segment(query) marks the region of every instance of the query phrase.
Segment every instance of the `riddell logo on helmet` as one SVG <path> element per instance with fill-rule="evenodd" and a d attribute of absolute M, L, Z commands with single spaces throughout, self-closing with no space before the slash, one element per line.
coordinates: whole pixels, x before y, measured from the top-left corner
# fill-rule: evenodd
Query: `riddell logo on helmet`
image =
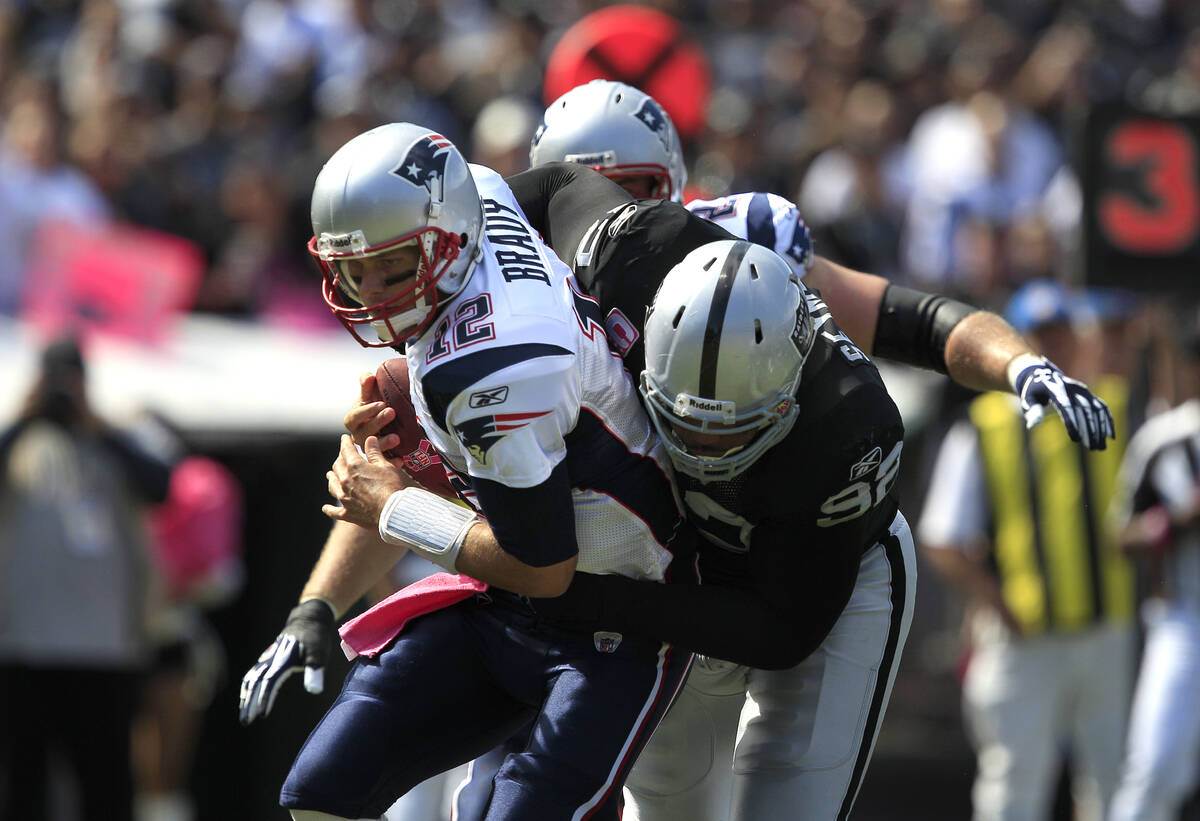
<path fill-rule="evenodd" d="M 682 394 L 677 397 L 675 405 L 675 412 L 679 415 L 683 416 L 691 414 L 695 415 L 710 416 L 717 414 L 726 419 L 733 419 L 736 415 L 736 403 L 727 401 L 714 400 Z"/>
<path fill-rule="evenodd" d="M 564 162 L 574 163 L 589 166 L 606 168 L 616 164 L 615 152 L 611 151 L 598 152 L 583 154 L 567 154 L 564 158 Z"/>
<path fill-rule="evenodd" d="M 323 251 L 341 251 L 349 249 L 356 252 L 365 250 L 367 246 L 365 234 L 359 229 L 345 234 L 323 234 L 318 241 L 318 248 Z"/>

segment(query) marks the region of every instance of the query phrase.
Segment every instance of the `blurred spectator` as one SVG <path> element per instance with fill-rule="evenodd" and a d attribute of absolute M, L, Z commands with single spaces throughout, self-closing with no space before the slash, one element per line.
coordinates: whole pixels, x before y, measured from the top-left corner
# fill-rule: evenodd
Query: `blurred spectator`
<path fill-rule="evenodd" d="M 1052 361 L 1095 386 L 1113 411 L 1118 436 L 1106 451 L 1088 453 L 1069 440 L 1059 418 L 1047 419 L 1028 432 L 1014 396 L 987 392 L 970 403 L 969 418 L 950 429 L 938 456 L 918 530 L 924 555 L 937 574 L 968 597 L 969 654 L 962 685 L 964 717 L 978 760 L 972 799 L 975 821 L 1041 821 L 1048 818 L 1063 752 L 1069 752 L 1077 819 L 1102 820 L 1117 783 L 1134 655 L 1132 572 L 1106 537 L 1102 518 L 1112 493 L 1127 431 L 1123 383 L 1082 370 L 1074 299 L 1055 282 L 1037 281 L 1025 285 L 1010 301 L 1005 317 Z"/>
<path fill-rule="evenodd" d="M 281 169 L 274 167 L 263 151 L 248 151 L 228 168 L 222 184 L 221 204 L 227 223 L 225 238 L 216 249 L 212 268 L 196 300 L 201 309 L 229 314 L 254 316 L 272 323 L 300 329 L 333 327 L 336 323 L 322 303 L 313 297 L 313 274 L 310 263 L 303 251 L 303 239 L 292 232 L 286 181 Z"/>
<path fill-rule="evenodd" d="M 471 134 L 472 150 L 469 161 L 494 169 L 504 177 L 526 170 L 529 164 L 529 148 L 531 140 L 540 120 L 542 110 L 527 99 L 510 96 L 495 99 L 483 107 L 475 121 Z"/>
<path fill-rule="evenodd" d="M 161 443 L 159 447 L 176 455 L 166 500 L 151 511 L 152 555 L 163 582 L 164 602 L 152 625 L 153 655 L 133 729 L 133 761 L 136 821 L 192 821 L 196 808 L 189 784 L 204 713 L 210 704 L 225 670 L 225 651 L 205 612 L 226 604 L 239 592 L 243 584 L 242 545 L 243 494 L 240 485 L 227 468 L 209 457 L 183 454 L 186 445 L 176 430 L 160 416 L 148 415 L 141 428 Z"/>
<path fill-rule="evenodd" d="M 929 280 L 982 301 L 1001 300 L 1024 280 L 1047 272 L 1008 269 L 1009 229 L 1049 205 L 1042 199 L 1064 175 L 1063 149 L 1074 121 L 1093 102 L 1130 96 L 1179 113 L 1195 109 L 1200 14 L 1187 4 L 1137 0 L 1114 4 L 1095 0 L 939 0 L 927 3 L 768 0 L 750 3 L 654 4 L 680 17 L 711 58 L 714 88 L 703 130 L 686 147 L 695 197 L 759 189 L 798 197 L 821 246 L 840 261 L 899 279 Z M 542 66 L 562 29 L 602 3 L 473 0 L 450 3 L 355 0 L 75 0 L 6 4 L 0 17 L 0 71 L 6 79 L 5 127 L 29 122 L 28 109 L 15 106 L 30 77 L 40 77 L 60 153 L 91 177 L 90 195 L 71 194 L 72 213 L 113 210 L 119 217 L 196 240 L 208 251 L 212 281 L 199 308 L 257 317 L 276 301 L 239 282 L 264 268 L 280 272 L 278 246 L 260 240 L 272 213 L 304 214 L 308 185 L 333 145 L 373 124 L 401 120 L 427 123 L 495 165 L 517 168 L 506 155 L 540 95 Z M 51 211 L 35 196 L 0 195 L 0 239 L 24 237 L 30 214 Z M 1047 215 L 1060 254 L 1078 252 L 1073 236 L 1079 216 L 1077 187 Z M 266 157 L 273 182 L 249 180 L 243 160 L 246 143 Z M 20 281 L 20 252 L 0 263 L 0 284 Z M 267 210 L 261 222 L 229 202 L 243 193 Z M 0 185 L 6 191 L 32 190 L 7 173 Z M 5 286 L 0 309 L 11 314 L 17 297 Z"/>
<path fill-rule="evenodd" d="M 63 339 L 45 348 L 40 371 L 19 419 L 0 437 L 0 762 L 0 817 L 16 819 L 57 818 L 65 809 L 53 803 L 66 793 L 77 795 L 77 818 L 99 821 L 129 821 L 132 817 L 130 731 L 148 648 L 148 629 L 155 579 L 147 545 L 146 506 L 166 498 L 168 462 L 97 418 L 88 404 L 83 357 L 75 340 Z M 47 785 L 66 782 L 75 789 L 50 791 Z"/>
<path fill-rule="evenodd" d="M 986 280 L 987 271 L 960 272 L 962 231 L 981 221 L 1002 228 L 1018 214 L 1037 206 L 1063 161 L 1059 142 L 1046 125 L 993 91 L 979 91 L 963 102 L 946 103 L 923 114 L 915 124 L 907 146 L 912 185 L 902 250 L 906 268 L 915 278 L 973 296 L 986 294 L 992 283 Z"/>
<path fill-rule="evenodd" d="M 897 146 L 897 100 L 887 87 L 875 80 L 861 80 L 847 94 L 841 116 L 842 132 L 835 145 L 817 155 L 804 177 L 797 199 L 801 214 L 813 230 L 822 254 L 852 268 L 869 271 L 893 278 L 898 276 L 899 222 L 903 207 L 903 175 L 901 151 Z"/>
<path fill-rule="evenodd" d="M 3 129 L 0 139 L 0 244 L 6 251 L 0 258 L 0 315 L 17 313 L 25 284 L 27 256 L 39 226 L 49 220 L 68 220 L 93 223 L 108 219 L 108 206 L 100 192 L 86 176 L 64 160 L 63 144 L 66 136 L 53 87 L 50 83 L 31 74 L 16 79 L 5 91 Z"/>
<path fill-rule="evenodd" d="M 1188 35 L 1173 70 L 1167 75 L 1150 81 L 1141 94 L 1141 101 L 1148 107 L 1163 114 L 1191 115 L 1200 111 L 1200 29 L 1193 29 Z"/>

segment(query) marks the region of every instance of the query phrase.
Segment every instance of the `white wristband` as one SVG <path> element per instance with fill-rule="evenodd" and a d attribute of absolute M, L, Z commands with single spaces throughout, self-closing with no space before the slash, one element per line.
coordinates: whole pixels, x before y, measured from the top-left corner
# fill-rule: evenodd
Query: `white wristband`
<path fill-rule="evenodd" d="M 1024 353 L 1016 356 L 1011 360 L 1006 369 L 1006 377 L 1015 394 L 1018 390 L 1016 380 L 1020 373 L 1030 366 L 1042 366 L 1046 363 L 1043 358 L 1034 354 Z"/>
<path fill-rule="evenodd" d="M 456 572 L 455 564 L 468 530 L 478 519 L 475 513 L 464 507 L 421 488 L 409 487 L 392 493 L 380 514 L 378 530 L 380 538 L 386 543 L 404 545 L 452 573 Z"/>

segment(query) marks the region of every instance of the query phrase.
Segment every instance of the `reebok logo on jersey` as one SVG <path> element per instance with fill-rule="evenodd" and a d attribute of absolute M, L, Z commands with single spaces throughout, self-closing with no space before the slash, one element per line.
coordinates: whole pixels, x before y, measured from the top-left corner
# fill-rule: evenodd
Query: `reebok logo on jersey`
<path fill-rule="evenodd" d="M 430 133 L 421 137 L 410 146 L 400 164 L 390 172 L 415 185 L 432 191 L 432 183 L 444 176 L 447 160 L 453 147 L 450 141 L 437 133 Z"/>
<path fill-rule="evenodd" d="M 593 635 L 595 649 L 599 652 L 609 654 L 613 653 L 617 650 L 623 639 L 623 635 L 619 633 L 598 631 Z"/>
<path fill-rule="evenodd" d="M 422 439 L 417 449 L 401 458 L 406 469 L 414 473 L 440 463 L 441 459 L 428 440 Z"/>
<path fill-rule="evenodd" d="M 500 387 L 473 393 L 469 397 L 469 407 L 474 408 L 488 407 L 503 403 L 507 398 L 509 389 L 507 385 Z"/>
<path fill-rule="evenodd" d="M 454 426 L 454 432 L 466 450 L 481 464 L 485 464 L 488 451 L 498 442 L 510 433 L 526 426 L 535 420 L 550 413 L 550 410 L 541 412 L 500 414 L 490 416 L 482 416 L 462 421 Z"/>
<path fill-rule="evenodd" d="M 850 476 L 850 481 L 855 481 L 871 473 L 878 468 L 882 461 L 882 451 L 880 447 L 876 446 L 861 459 L 851 467 Z"/>
<path fill-rule="evenodd" d="M 632 347 L 636 343 L 640 336 L 634 324 L 617 308 L 613 308 L 609 313 L 605 321 L 606 334 L 610 347 L 624 358 Z"/>

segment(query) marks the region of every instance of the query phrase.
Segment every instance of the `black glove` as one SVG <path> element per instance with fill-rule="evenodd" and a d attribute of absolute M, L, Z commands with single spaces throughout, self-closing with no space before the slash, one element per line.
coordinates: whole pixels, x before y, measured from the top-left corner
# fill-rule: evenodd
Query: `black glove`
<path fill-rule="evenodd" d="M 332 605 L 321 599 L 308 599 L 291 610 L 283 629 L 272 644 L 261 654 L 257 662 L 242 678 L 239 697 L 239 720 L 245 725 L 270 712 L 283 682 L 294 673 L 303 668 L 305 689 L 311 693 L 323 692 L 323 673 L 335 632 L 335 615 Z"/>
<path fill-rule="evenodd" d="M 1058 367 L 1048 360 L 1036 361 L 1029 356 L 1027 365 L 1019 370 L 1013 380 L 1014 391 L 1019 398 L 1027 426 L 1031 428 L 1042 420 L 1047 405 L 1052 406 L 1059 414 L 1071 439 L 1092 450 L 1105 450 L 1108 438 L 1115 436 L 1114 422 L 1108 406 L 1091 392 L 1084 383 L 1066 376 Z"/>

